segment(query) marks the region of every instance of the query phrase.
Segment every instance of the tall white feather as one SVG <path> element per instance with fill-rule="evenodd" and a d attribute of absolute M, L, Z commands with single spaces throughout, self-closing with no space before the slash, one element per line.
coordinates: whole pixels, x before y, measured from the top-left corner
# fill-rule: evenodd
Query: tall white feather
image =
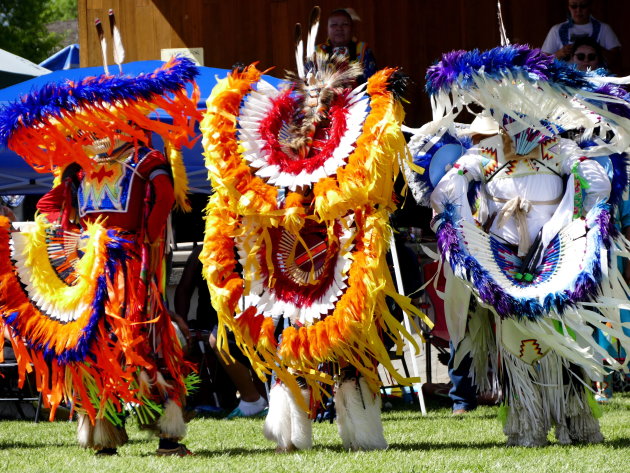
<path fill-rule="evenodd" d="M 121 36 L 120 31 L 116 24 L 115 17 L 113 9 L 110 9 L 108 14 L 109 16 L 110 28 L 113 44 L 113 51 L 114 61 L 118 66 L 121 73 L 122 73 L 122 64 L 124 61 L 125 56 L 125 52 Z"/>
<path fill-rule="evenodd" d="M 305 78 L 304 57 L 304 46 L 303 41 L 299 41 L 299 42 L 296 48 L 296 61 L 298 76 L 303 79 Z"/>
<path fill-rule="evenodd" d="M 310 20 L 310 28 L 307 40 L 306 55 L 307 59 L 313 57 L 315 50 L 315 46 L 316 38 L 318 30 L 320 17 L 320 8 L 317 6 L 312 9 Z"/>
<path fill-rule="evenodd" d="M 103 63 L 104 70 L 105 74 L 109 75 L 109 72 L 107 62 L 107 44 L 103 29 L 102 24 L 99 18 L 95 18 L 95 25 L 101 48 Z"/>
<path fill-rule="evenodd" d="M 297 72 L 299 77 L 303 79 L 305 78 L 304 61 L 304 46 L 303 42 L 302 37 L 301 25 L 297 22 L 295 30 L 295 41 L 296 47 L 295 52 Z"/>
<path fill-rule="evenodd" d="M 497 3 L 497 13 L 498 17 L 499 29 L 501 41 L 501 46 L 506 46 L 510 44 L 510 42 L 507 36 L 502 16 L 501 4 L 500 0 L 498 0 Z"/>

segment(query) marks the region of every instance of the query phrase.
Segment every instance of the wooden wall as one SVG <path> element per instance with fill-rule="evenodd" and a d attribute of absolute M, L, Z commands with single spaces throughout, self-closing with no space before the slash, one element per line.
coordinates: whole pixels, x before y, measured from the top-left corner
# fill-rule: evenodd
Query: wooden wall
<path fill-rule="evenodd" d="M 401 66 L 414 81 L 408 97 L 411 103 L 407 108 L 407 125 L 418 126 L 430 118 L 429 103 L 423 91 L 425 69 L 445 52 L 455 49 L 490 48 L 499 44 L 499 38 L 496 15 L 496 0 L 290 0 L 79 0 L 79 26 L 82 66 L 101 65 L 101 56 L 93 23 L 96 16 L 102 19 L 108 35 L 107 9 L 114 8 L 126 50 L 126 61 L 159 59 L 161 48 L 204 47 L 204 65 L 229 69 L 235 62 L 251 63 L 258 60 L 261 68 L 276 67 L 270 74 L 282 77 L 284 69 L 294 69 L 292 41 L 295 22 L 306 23 L 313 5 L 321 5 L 324 18 L 319 37 L 323 41 L 326 36 L 325 20 L 328 12 L 340 6 L 352 6 L 362 19 L 357 28 L 357 36 L 372 45 L 379 66 Z M 512 41 L 541 46 L 548 30 L 553 24 L 563 21 L 566 15 L 566 0 L 502 0 L 504 20 L 508 35 Z M 619 0 L 594 0 L 594 16 L 612 26 L 626 50 L 630 50 L 630 33 L 625 21 L 630 17 L 630 2 Z"/>

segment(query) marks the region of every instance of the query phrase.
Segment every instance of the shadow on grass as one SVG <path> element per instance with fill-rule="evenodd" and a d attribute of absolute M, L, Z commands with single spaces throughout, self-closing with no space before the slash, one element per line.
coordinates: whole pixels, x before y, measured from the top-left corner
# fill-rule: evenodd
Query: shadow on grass
<path fill-rule="evenodd" d="M 400 421 L 438 421 L 443 422 L 449 418 L 455 422 L 463 421 L 469 419 L 475 420 L 488 419 L 497 419 L 497 414 L 493 412 L 483 413 L 475 412 L 463 415 L 453 416 L 450 412 L 442 414 L 440 413 L 432 413 L 431 411 L 427 411 L 427 416 L 422 416 L 420 411 L 416 411 L 417 416 L 410 416 L 408 412 L 407 414 L 396 412 L 389 411 L 383 418 L 383 422 Z"/>
<path fill-rule="evenodd" d="M 604 439 L 606 440 L 599 445 L 602 445 L 607 447 L 611 447 L 616 449 L 619 448 L 627 449 L 630 444 L 630 438 L 617 438 L 613 440 Z M 586 444 L 581 444 L 584 445 L 588 445 Z"/>
<path fill-rule="evenodd" d="M 492 449 L 505 447 L 505 442 L 487 442 L 476 443 L 464 442 L 433 443 L 429 442 L 405 443 L 391 443 L 388 450 L 393 451 L 420 451 L 437 450 L 484 449 Z M 194 450 L 194 456 L 199 457 L 212 458 L 222 456 L 243 456 L 275 454 L 275 447 L 258 449 L 235 448 L 208 450 Z M 316 446 L 311 449 L 312 452 L 333 453 L 346 453 L 349 451 L 340 444 L 336 445 L 324 446 Z M 291 453 L 277 454 L 278 455 L 292 455 L 299 454 L 300 450 Z"/>
<path fill-rule="evenodd" d="M 492 449 L 505 447 L 505 441 L 493 441 L 471 442 L 460 442 L 453 441 L 449 442 L 441 443 L 426 442 L 404 443 L 391 443 L 388 450 L 411 451 L 446 450 L 471 449 L 475 449 L 479 450 L 484 449 Z"/>
<path fill-rule="evenodd" d="M 30 449 L 32 448 L 36 449 L 53 447 L 56 448 L 75 448 L 78 450 L 83 450 L 75 439 L 68 441 L 53 442 L 43 437 L 40 442 L 34 441 L 24 441 L 0 440 L 0 450 L 5 449 Z M 126 445 L 146 443 L 148 441 L 141 439 L 134 439 L 132 438 L 127 441 Z"/>
<path fill-rule="evenodd" d="M 74 446 L 78 447 L 77 443 L 63 442 L 52 443 L 49 441 L 43 440 L 40 442 L 30 442 L 20 441 L 0 440 L 0 450 L 9 449 L 37 449 L 53 447 L 58 448 L 70 448 Z"/>
<path fill-rule="evenodd" d="M 234 456 L 234 457 L 246 455 L 248 456 L 266 454 L 275 454 L 275 447 L 250 449 L 238 447 L 240 448 L 228 448 L 212 450 L 213 449 L 195 449 L 192 454 L 196 457 L 212 458 L 223 456 Z M 144 453 L 138 456 L 144 457 L 155 456 L 155 452 L 151 452 L 147 453 Z M 286 454 L 291 456 L 291 453 Z"/>
<path fill-rule="evenodd" d="M 460 450 L 467 449 L 480 450 L 502 448 L 507 452 L 513 447 L 506 447 L 505 441 L 460 442 L 452 441 L 444 443 L 428 442 L 400 443 L 396 442 L 390 444 L 388 450 L 405 452 L 416 451 L 445 450 Z M 241 448 L 209 449 L 197 449 L 193 452 L 195 457 L 212 458 L 227 456 L 231 457 L 276 454 L 274 445 L 267 448 L 257 448 L 253 449 Z M 14 442 L 5 441 L 0 443 L 0 449 L 38 449 L 44 447 L 73 448 L 78 446 L 74 443 L 59 443 L 53 444 L 49 443 L 25 442 L 18 441 Z M 348 452 L 341 444 L 336 445 L 315 445 L 311 451 L 315 452 L 346 453 Z M 605 440 L 600 446 L 618 449 L 625 448 L 630 444 L 630 438 L 618 438 L 613 440 Z M 531 450 L 543 451 L 547 448 L 560 448 L 564 449 L 581 448 L 589 444 L 561 445 L 553 441 L 546 447 L 536 448 Z M 140 453 L 137 457 L 155 457 L 155 452 L 151 450 Z M 130 439 L 129 444 L 144 443 L 143 441 L 136 439 Z M 299 451 L 279 455 L 292 455 L 299 454 Z"/>
<path fill-rule="evenodd" d="M 244 448 L 232 448 L 212 450 L 195 450 L 193 455 L 209 458 L 226 455 L 231 456 L 252 455 L 269 454 L 278 455 L 279 457 L 288 456 L 304 453 L 304 451 L 297 450 L 293 452 L 283 453 L 276 453 L 275 445 L 269 448 L 259 448 L 252 450 Z M 346 453 L 349 451 L 340 444 L 328 446 L 326 445 L 316 445 L 308 451 L 327 453 L 325 452 Z"/>

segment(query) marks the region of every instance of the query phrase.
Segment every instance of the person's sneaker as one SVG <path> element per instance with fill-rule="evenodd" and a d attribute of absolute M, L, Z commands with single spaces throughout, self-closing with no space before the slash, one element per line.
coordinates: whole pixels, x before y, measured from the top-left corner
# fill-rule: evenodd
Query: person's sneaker
<path fill-rule="evenodd" d="M 594 398 L 597 403 L 601 404 L 605 404 L 609 402 L 610 402 L 611 398 L 606 395 L 606 393 L 600 392 L 594 394 Z"/>
<path fill-rule="evenodd" d="M 452 416 L 461 416 L 467 414 L 469 411 L 465 409 L 454 409 L 452 412 Z"/>
<path fill-rule="evenodd" d="M 228 420 L 243 417 L 248 417 L 253 418 L 264 417 L 266 416 L 268 412 L 268 408 L 266 407 L 264 408 L 260 411 L 253 414 L 245 415 L 239 407 L 237 407 L 224 418 Z"/>
<path fill-rule="evenodd" d="M 266 415 L 268 409 L 267 405 L 267 401 L 261 396 L 258 400 L 253 402 L 249 402 L 241 400 L 238 406 L 231 412 L 226 416 L 226 419 L 231 419 L 239 417 L 258 417 Z"/>
<path fill-rule="evenodd" d="M 194 454 L 183 444 L 178 443 L 176 447 L 170 448 L 158 448 L 155 453 L 160 456 L 178 456 L 182 457 L 192 455 Z"/>

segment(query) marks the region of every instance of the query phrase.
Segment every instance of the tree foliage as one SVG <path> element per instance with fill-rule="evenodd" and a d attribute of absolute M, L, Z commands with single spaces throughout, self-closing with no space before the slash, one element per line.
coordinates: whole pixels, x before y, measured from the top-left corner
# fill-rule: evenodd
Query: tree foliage
<path fill-rule="evenodd" d="M 77 0 L 48 0 L 47 3 L 49 21 L 63 21 L 76 19 L 78 12 Z"/>
<path fill-rule="evenodd" d="M 37 63 L 48 57 L 59 45 L 61 38 L 58 34 L 49 32 L 46 28 L 46 24 L 55 21 L 73 19 L 77 17 L 77 0 L 0 0 L 0 48 Z"/>

